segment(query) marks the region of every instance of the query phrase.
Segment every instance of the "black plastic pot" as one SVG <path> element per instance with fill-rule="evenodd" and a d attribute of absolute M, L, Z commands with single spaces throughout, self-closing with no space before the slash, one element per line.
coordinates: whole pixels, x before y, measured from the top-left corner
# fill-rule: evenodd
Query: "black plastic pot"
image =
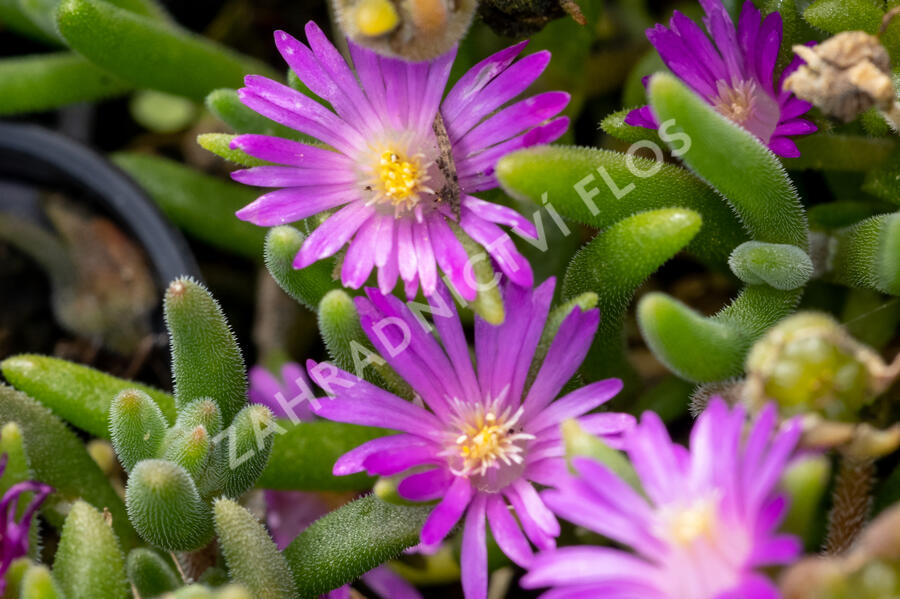
<path fill-rule="evenodd" d="M 57 133 L 35 125 L 0 122 L 0 180 L 42 189 L 66 191 L 87 199 L 97 211 L 105 214 L 125 228 L 142 248 L 151 264 L 160 289 L 165 289 L 172 280 L 185 274 L 200 279 L 200 273 L 192 252 L 178 230 L 174 228 L 141 189 L 123 172 L 90 148 Z M 32 207 L 14 205 L 20 198 L 0 197 L 0 212 L 10 210 L 20 213 L 33 212 Z"/>

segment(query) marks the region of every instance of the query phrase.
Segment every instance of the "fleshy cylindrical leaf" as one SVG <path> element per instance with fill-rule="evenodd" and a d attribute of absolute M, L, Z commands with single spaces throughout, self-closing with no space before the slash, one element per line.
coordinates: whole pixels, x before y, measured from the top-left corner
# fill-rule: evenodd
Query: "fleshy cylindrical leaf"
<path fill-rule="evenodd" d="M 164 460 L 155 459 L 139 462 L 130 474 L 126 491 L 126 502 L 129 518 L 142 537 L 152 544 L 171 551 L 192 551 L 205 545 L 213 535 L 211 514 L 208 506 L 203 502 L 191 477 L 181 466 Z"/>
<path fill-rule="evenodd" d="M 20 584 L 20 599 L 66 599 L 60 587 L 53 578 L 49 569 L 43 565 L 32 565 L 25 573 Z"/>
<path fill-rule="evenodd" d="M 154 551 L 146 548 L 136 548 L 129 553 L 126 562 L 126 568 L 129 581 L 134 585 L 141 597 L 155 597 L 174 590 L 181 585 L 181 581 L 170 565 L 167 560 Z"/>
<path fill-rule="evenodd" d="M 181 466 L 196 480 L 206 466 L 211 452 L 211 443 L 210 436 L 204 426 L 199 425 L 195 427 L 173 427 L 168 433 L 162 444 L 161 458 L 175 463 Z"/>
<path fill-rule="evenodd" d="M 281 288 L 298 302 L 313 311 L 318 309 L 319 303 L 328 292 L 341 286 L 332 277 L 332 266 L 329 260 L 320 261 L 300 270 L 293 269 L 293 262 L 305 239 L 304 235 L 292 226 L 280 226 L 272 229 L 266 237 L 265 250 L 265 263 L 270 273 Z"/>
<path fill-rule="evenodd" d="M 166 321 L 169 331 L 176 404 L 179 408 L 198 398 L 212 398 L 220 407 L 223 423 L 226 427 L 246 403 L 247 385 L 244 362 L 236 339 L 219 305 L 204 286 L 190 278 L 179 278 L 171 284 L 165 294 L 164 308 Z"/>
<path fill-rule="evenodd" d="M 805 285 L 813 274 L 813 264 L 808 254 L 796 246 L 787 244 L 774 244 L 755 241 L 749 241 L 737 247 L 729 258 L 729 265 L 733 273 L 744 282 L 750 284 L 767 284 L 777 289 L 786 290 L 796 289 Z"/>
<path fill-rule="evenodd" d="M 54 559 L 53 576 L 67 599 L 124 599 L 129 595 L 125 569 L 125 559 L 115 535 L 106 519 L 100 511 L 83 501 L 76 501 L 67 517 L 62 530 L 60 542 Z"/>
<path fill-rule="evenodd" d="M 250 488 L 259 477 L 266 465 L 272 448 L 274 438 L 280 429 L 272 413 L 266 406 L 256 404 L 248 406 L 238 414 L 228 432 L 227 439 L 223 441 L 228 449 L 226 457 L 227 461 L 227 469 L 225 473 L 223 493 L 229 497 L 237 498 Z"/>
<path fill-rule="evenodd" d="M 123 468 L 128 472 L 141 460 L 148 459 L 156 456 L 167 429 L 167 423 L 157 404 L 145 393 L 137 389 L 120 392 L 113 401 L 109 413 L 109 429 L 115 451 Z"/>
<path fill-rule="evenodd" d="M 234 501 L 222 498 L 216 501 L 213 507 L 215 526 L 219 544 L 227 564 L 231 579 L 241 584 L 258 599 L 293 599 L 296 595 L 293 578 L 287 563 L 266 530 L 251 513 Z"/>
<path fill-rule="evenodd" d="M 4 377 L 15 387 L 33 397 L 60 417 L 77 427 L 97 437 L 110 439 L 109 416 L 111 403 L 116 396 L 126 390 L 136 389 L 150 397 L 157 405 L 169 423 L 173 422 L 175 414 L 173 396 L 143 384 L 115 377 L 89 367 L 52 357 L 32 354 L 22 354 L 6 358 L 0 365 Z"/>

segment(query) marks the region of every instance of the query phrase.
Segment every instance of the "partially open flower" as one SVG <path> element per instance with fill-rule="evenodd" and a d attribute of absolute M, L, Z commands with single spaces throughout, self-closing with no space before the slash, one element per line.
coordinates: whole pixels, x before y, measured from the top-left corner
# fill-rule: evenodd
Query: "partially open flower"
<path fill-rule="evenodd" d="M 888 111 L 894 106 L 895 94 L 891 78 L 890 57 L 877 38 L 862 31 L 848 31 L 840 33 L 816 46 L 811 47 L 799 45 L 793 47 L 794 52 L 806 62 L 785 80 L 784 87 L 803 99 L 813 103 L 827 114 L 846 122 L 853 120 L 861 113 L 873 107 Z"/>

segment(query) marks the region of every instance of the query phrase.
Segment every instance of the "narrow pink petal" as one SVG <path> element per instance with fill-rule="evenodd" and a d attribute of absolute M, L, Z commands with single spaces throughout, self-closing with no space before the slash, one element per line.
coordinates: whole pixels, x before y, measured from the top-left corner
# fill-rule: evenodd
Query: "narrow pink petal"
<path fill-rule="evenodd" d="M 420 437 L 409 434 L 397 434 L 377 438 L 367 442 L 344 454 L 335 462 L 332 473 L 336 476 L 343 476 L 365 471 L 364 462 L 370 455 L 384 451 L 412 446 L 419 447 L 424 445 L 425 441 Z"/>
<path fill-rule="evenodd" d="M 534 223 L 509 207 L 482 200 L 473 196 L 466 195 L 463 199 L 463 205 L 467 207 L 484 220 L 495 223 L 512 227 L 517 234 L 530 237 L 534 239 L 538 239 L 538 234 Z"/>
<path fill-rule="evenodd" d="M 397 491 L 400 496 L 411 501 L 430 501 L 443 497 L 455 478 L 446 468 L 437 468 L 408 476 L 399 483 Z"/>
<path fill-rule="evenodd" d="M 526 427 L 530 430 L 540 431 L 550 427 L 556 426 L 566 419 L 577 418 L 603 404 L 621 391 L 623 384 L 620 379 L 608 379 L 592 383 L 573 392 L 553 402 L 545 409 L 539 413 L 531 412 L 525 422 Z"/>
<path fill-rule="evenodd" d="M 252 134 L 246 134 L 235 137 L 230 144 L 231 149 L 239 149 L 258 159 L 279 164 L 315 169 L 352 169 L 354 164 L 347 156 L 341 153 L 291 140 L 273 136 Z"/>
<path fill-rule="evenodd" d="M 261 226 L 275 226 L 297 221 L 343 205 L 358 198 L 358 193 L 353 189 L 345 185 L 310 187 L 290 187 L 278 190 L 262 195 L 253 202 L 236 212 L 237 218 Z"/>
<path fill-rule="evenodd" d="M 437 283 L 437 266 L 427 223 L 412 223 L 413 240 L 417 257 L 417 267 L 423 293 L 426 297 L 431 296 L 435 291 Z"/>
<path fill-rule="evenodd" d="M 341 274 L 341 279 L 344 286 L 356 289 L 360 288 L 369 277 L 375 265 L 373 248 L 376 231 L 376 215 L 367 220 L 360 228 L 355 238 L 350 242 L 348 250 L 343 262 Z"/>
<path fill-rule="evenodd" d="M 492 258 L 496 261 L 502 272 L 518 285 L 525 287 L 533 286 L 533 272 L 529 263 L 519 252 L 509 235 L 497 226 L 475 215 L 471 210 L 464 207 L 460 224 L 463 230 L 485 249 Z"/>
<path fill-rule="evenodd" d="M 433 546 L 443 540 L 460 519 L 468 506 L 473 495 L 474 490 L 466 477 L 456 477 L 450 486 L 444 498 L 434 509 L 428 517 L 421 532 L 421 540 L 424 545 Z"/>
<path fill-rule="evenodd" d="M 294 268 L 301 269 L 319 260 L 333 255 L 345 245 L 363 223 L 371 217 L 373 209 L 361 202 L 355 202 L 342 208 L 328 218 L 312 232 L 303 244 L 294 261 Z"/>
<path fill-rule="evenodd" d="M 434 211 L 427 219 L 435 255 L 438 264 L 447 277 L 457 293 L 468 301 L 474 301 L 477 294 L 476 284 L 474 273 L 470 270 L 467 277 L 467 266 L 469 262 L 469 257 L 461 243 L 440 214 Z"/>
<path fill-rule="evenodd" d="M 500 494 L 495 494 L 488 497 L 486 509 L 488 521 L 494 538 L 501 549 L 513 562 L 522 567 L 527 567 L 531 561 L 533 554 L 532 550 L 514 517 L 512 516 L 506 503 Z"/>
<path fill-rule="evenodd" d="M 466 154 L 470 154 L 511 138 L 555 116 L 564 109 L 570 99 L 570 94 L 563 92 L 548 92 L 524 99 L 501 110 L 470 130 L 457 144 L 461 146 L 461 151 Z"/>
<path fill-rule="evenodd" d="M 345 184 L 353 184 L 358 180 L 356 175 L 351 169 L 341 169 L 323 170 L 319 168 L 300 168 L 288 166 L 261 166 L 239 170 L 231 172 L 231 177 L 236 181 L 247 185 L 265 187 L 300 187 Z"/>
<path fill-rule="evenodd" d="M 466 517 L 462 539 L 461 556 L 461 579 L 464 595 L 468 599 L 487 599 L 488 585 L 488 568 L 485 517 L 485 505 L 486 499 L 484 495 L 479 494 L 474 499 Z"/>
<path fill-rule="evenodd" d="M 398 254 L 398 265 L 401 278 L 405 281 L 410 281 L 417 275 L 417 258 L 416 251 L 412 236 L 413 221 L 409 218 L 401 218 L 396 221 L 397 235 L 396 241 Z"/>
<path fill-rule="evenodd" d="M 386 564 L 373 569 L 362 575 L 362 579 L 365 584 L 382 599 L 423 599 L 422 595 L 416 590 L 416 588 L 399 575 L 393 572 Z"/>
<path fill-rule="evenodd" d="M 445 119 L 454 120 L 482 90 L 510 65 L 529 42 L 523 41 L 502 50 L 484 59 L 466 72 L 452 88 L 446 97 L 442 105 L 442 112 Z"/>

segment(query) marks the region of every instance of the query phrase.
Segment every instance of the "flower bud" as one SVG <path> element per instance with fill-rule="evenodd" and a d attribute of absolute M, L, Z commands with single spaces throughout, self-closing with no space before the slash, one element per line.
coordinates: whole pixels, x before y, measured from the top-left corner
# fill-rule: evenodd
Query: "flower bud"
<path fill-rule="evenodd" d="M 886 387 L 885 373 L 886 367 L 877 353 L 852 338 L 841 325 L 827 314 L 808 312 L 789 317 L 771 329 L 752 349 L 746 361 L 747 379 L 743 397 L 752 405 L 760 406 L 771 399 L 777 402 L 783 415 L 815 413 L 833 421 L 855 421 L 860 410 Z"/>

